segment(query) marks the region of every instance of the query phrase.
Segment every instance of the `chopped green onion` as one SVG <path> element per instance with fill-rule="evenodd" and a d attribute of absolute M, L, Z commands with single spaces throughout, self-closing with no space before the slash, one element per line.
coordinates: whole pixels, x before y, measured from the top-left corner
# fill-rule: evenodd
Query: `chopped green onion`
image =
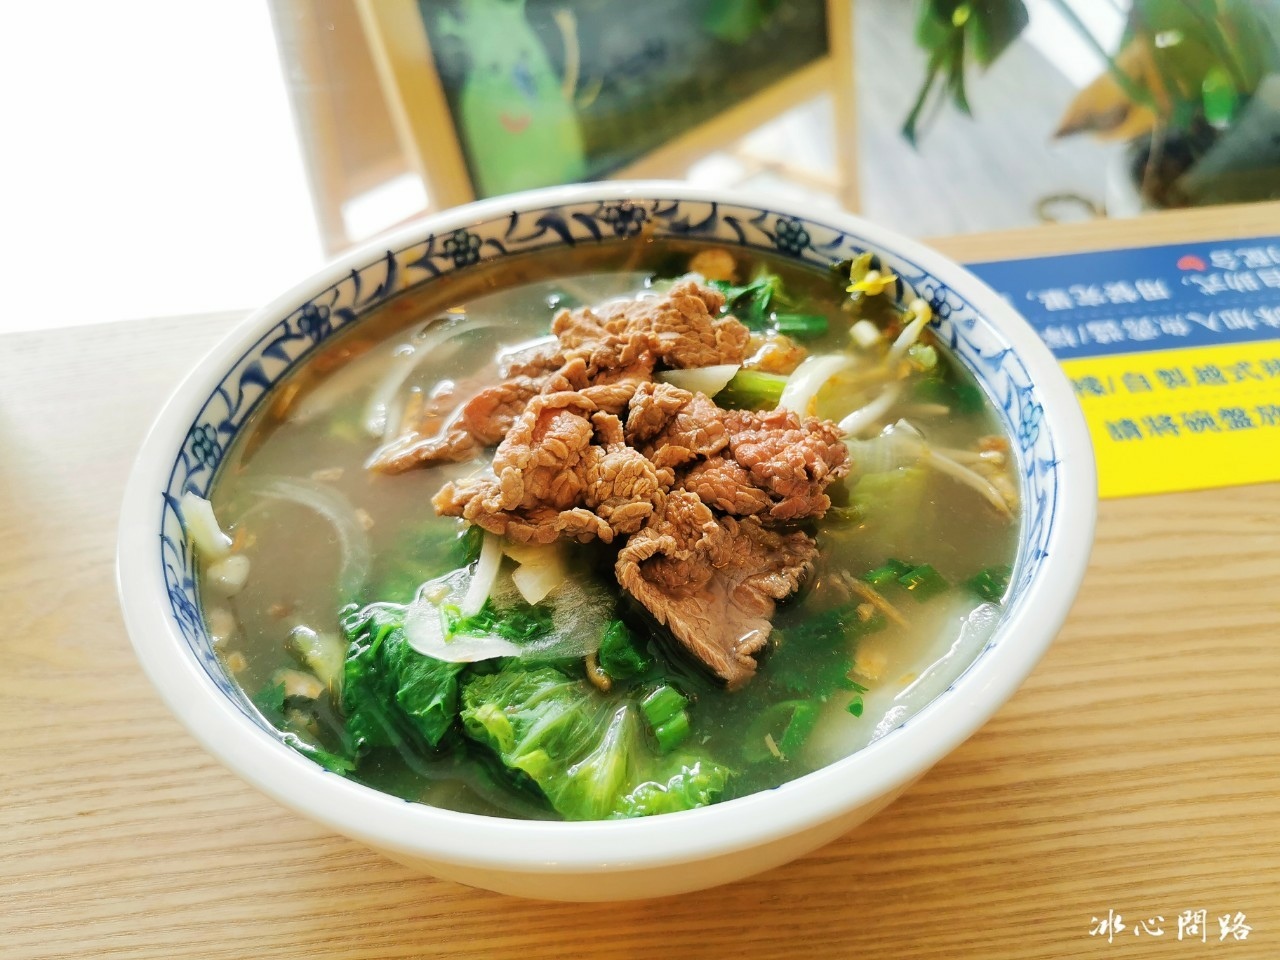
<path fill-rule="evenodd" d="M 981 571 L 965 583 L 966 587 L 975 593 L 985 601 L 991 603 L 998 603 L 1002 599 L 1010 581 L 1012 571 L 1009 566 L 1002 565 L 989 568 Z"/>
<path fill-rule="evenodd" d="M 688 701 L 681 693 L 672 686 L 664 684 L 655 689 L 641 701 L 641 709 L 652 726 L 656 726 L 670 719 L 683 711 Z"/>
<path fill-rule="evenodd" d="M 850 689 L 854 690 L 854 696 L 850 701 L 846 709 L 853 717 L 861 717 L 864 711 L 865 705 L 863 699 L 863 695 L 869 691 L 869 688 L 858 683 L 851 681 Z"/>
<path fill-rule="evenodd" d="M 690 732 L 690 726 L 687 714 L 682 711 L 670 719 L 654 727 L 653 731 L 661 753 L 668 753 L 686 739 Z"/>
<path fill-rule="evenodd" d="M 884 564 L 863 575 L 862 579 L 877 588 L 881 588 L 893 582 L 898 581 L 912 570 L 911 565 L 899 560 L 890 558 L 886 560 Z"/>
<path fill-rule="evenodd" d="M 918 601 L 925 601 L 945 591 L 949 586 L 948 582 L 929 564 L 922 564 L 913 568 L 907 573 L 899 577 L 897 582 L 904 586 Z"/>
<path fill-rule="evenodd" d="M 717 405 L 727 409 L 772 409 L 776 407 L 788 381 L 788 377 L 752 370 L 740 370 L 714 398 Z"/>
<path fill-rule="evenodd" d="M 825 316 L 814 314 L 792 313 L 777 313 L 773 315 L 774 326 L 778 332 L 797 337 L 818 337 L 824 335 L 828 329 L 828 322 Z"/>
<path fill-rule="evenodd" d="M 689 722 L 685 707 L 689 701 L 673 687 L 664 684 L 653 691 L 640 702 L 641 709 L 663 753 L 668 752 L 685 739 L 690 731 Z"/>

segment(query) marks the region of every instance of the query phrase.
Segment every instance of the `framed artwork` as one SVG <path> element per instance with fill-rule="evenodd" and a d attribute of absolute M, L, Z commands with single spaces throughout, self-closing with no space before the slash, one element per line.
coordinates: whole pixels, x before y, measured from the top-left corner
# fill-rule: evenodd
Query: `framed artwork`
<path fill-rule="evenodd" d="M 361 0 L 361 14 L 400 136 L 420 168 L 436 207 L 538 186 L 618 176 L 670 176 L 697 155 L 734 140 L 774 114 L 833 84 L 834 54 L 852 45 L 828 40 L 849 28 L 848 4 L 826 0 Z"/>

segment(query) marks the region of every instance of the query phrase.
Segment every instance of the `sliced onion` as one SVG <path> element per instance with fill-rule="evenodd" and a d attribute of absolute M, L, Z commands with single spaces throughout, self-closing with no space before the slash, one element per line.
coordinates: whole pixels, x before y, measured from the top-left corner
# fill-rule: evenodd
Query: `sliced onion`
<path fill-rule="evenodd" d="M 185 530 L 195 549 L 206 561 L 217 561 L 230 555 L 232 540 L 222 529 L 217 520 L 210 501 L 188 490 L 182 496 L 179 502 L 181 517 L 184 523 Z"/>
<path fill-rule="evenodd" d="M 429 327 L 414 338 L 412 342 L 397 347 L 390 368 L 372 392 L 364 409 L 362 420 L 365 431 L 372 437 L 381 438 L 389 427 L 389 411 L 397 394 L 422 364 L 445 359 L 452 351 L 440 350 L 447 343 L 462 334 L 505 325 L 496 319 L 482 320 L 469 320 L 464 313 L 449 317 L 437 325 Z"/>
<path fill-rule="evenodd" d="M 378 350 L 371 350 L 349 360 L 343 366 L 326 375 L 289 410 L 288 419 L 290 423 L 301 424 L 307 423 L 327 414 L 335 407 L 353 395 L 359 395 L 365 384 L 378 375 L 378 368 L 392 362 L 396 355 Z"/>
<path fill-rule="evenodd" d="M 442 609 L 429 601 L 421 599 L 410 607 L 404 622 L 405 636 L 411 647 L 419 653 L 447 662 L 468 663 L 501 657 L 520 656 L 521 647 L 497 635 L 477 636 L 464 635 L 453 637 L 447 636 L 445 615 Z"/>
<path fill-rule="evenodd" d="M 519 656 L 523 648 L 495 634 L 481 636 L 449 635 L 445 606 L 452 606 L 468 616 L 463 605 L 480 580 L 481 566 L 491 566 L 496 573 L 501 564 L 502 550 L 490 548 L 490 542 L 500 547 L 501 540 L 487 533 L 480 558 L 474 567 L 458 569 L 423 585 L 407 612 L 404 623 L 405 636 L 410 646 L 419 653 L 447 662 L 468 663 L 501 657 Z M 491 590 L 487 588 L 474 613 L 478 611 Z M 486 562 L 486 548 L 490 554 Z"/>
<path fill-rule="evenodd" d="M 663 371 L 655 375 L 655 380 L 667 383 L 691 392 L 699 392 L 709 397 L 719 393 L 740 370 L 740 364 L 721 364 L 711 366 Z"/>
<path fill-rule="evenodd" d="M 503 552 L 520 565 L 511 575 L 512 581 L 525 601 L 530 604 L 539 604 L 568 577 L 569 572 L 563 545 L 558 543 L 548 545 L 526 544 L 503 544 Z"/>
<path fill-rule="evenodd" d="M 301 478 L 267 477 L 248 482 L 244 489 L 249 497 L 264 500 L 281 500 L 298 504 L 317 513 L 332 526 L 338 538 L 342 556 L 342 565 L 338 579 L 339 588 L 344 598 L 355 599 L 362 592 L 371 564 L 371 551 L 368 536 L 360 522 L 355 509 L 345 496 L 330 486 Z"/>
<path fill-rule="evenodd" d="M 839 429 L 845 434 L 855 436 L 884 417 L 887 412 L 897 400 L 901 392 L 901 383 L 893 383 L 887 387 L 874 399 L 864 406 L 852 412 L 839 422 Z"/>
<path fill-rule="evenodd" d="M 461 614 L 465 617 L 478 614 L 492 591 L 498 576 L 503 556 L 501 540 L 492 533 L 485 533 L 482 548 L 466 592 L 459 606 Z"/>
<path fill-rule="evenodd" d="M 793 411 L 802 417 L 810 416 L 810 408 L 820 390 L 830 379 L 853 365 L 853 358 L 846 354 L 824 354 L 807 357 L 789 377 L 780 397 L 777 408 Z"/>
<path fill-rule="evenodd" d="M 1007 517 L 1012 517 L 1012 510 L 1006 499 L 990 481 L 974 470 L 941 451 L 930 446 L 919 431 L 906 420 L 900 420 L 871 440 L 846 439 L 845 444 L 852 458 L 863 474 L 881 472 L 921 463 L 974 490 Z"/>
<path fill-rule="evenodd" d="M 922 441 L 919 433 L 906 420 L 900 420 L 869 440 L 849 438 L 844 441 L 854 464 L 862 474 L 887 472 L 898 468 L 912 466 L 920 460 L 922 449 Z"/>

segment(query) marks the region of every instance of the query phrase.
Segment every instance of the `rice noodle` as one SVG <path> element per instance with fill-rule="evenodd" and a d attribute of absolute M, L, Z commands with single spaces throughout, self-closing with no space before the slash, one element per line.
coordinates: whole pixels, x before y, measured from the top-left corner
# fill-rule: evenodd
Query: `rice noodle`
<path fill-rule="evenodd" d="M 853 358 L 846 354 L 823 354 L 807 357 L 789 377 L 778 402 L 777 409 L 790 410 L 802 417 L 811 415 L 811 406 L 820 390 L 831 378 L 853 366 Z"/>
<path fill-rule="evenodd" d="M 260 500 L 280 500 L 300 505 L 320 515 L 331 525 L 337 535 L 342 556 L 342 565 L 338 578 L 338 585 L 344 600 L 354 600 L 361 594 L 371 566 L 371 550 L 367 534 L 360 523 L 354 507 L 346 497 L 332 487 L 306 479 L 275 476 L 260 478 L 246 482 L 242 489 L 246 496 Z M 245 519 L 257 510 L 256 506 L 245 513 Z"/>

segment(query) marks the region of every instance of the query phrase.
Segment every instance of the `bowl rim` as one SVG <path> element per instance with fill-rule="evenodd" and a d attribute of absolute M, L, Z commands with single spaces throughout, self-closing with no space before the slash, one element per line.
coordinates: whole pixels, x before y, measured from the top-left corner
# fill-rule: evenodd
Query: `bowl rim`
<path fill-rule="evenodd" d="M 347 836 L 412 858 L 519 873 L 586 873 L 676 865 L 760 846 L 829 822 L 913 781 L 974 733 L 1007 701 L 1040 660 L 1067 616 L 1088 565 L 1096 517 L 1096 476 L 1091 440 L 1073 390 L 1057 361 L 1028 324 L 1004 299 L 966 269 L 924 245 L 845 211 L 739 191 L 665 181 L 618 181 L 545 188 L 486 200 L 436 213 L 353 249 L 245 318 L 203 357 L 172 392 L 145 436 L 131 471 L 121 509 L 117 550 L 117 587 L 128 635 L 146 673 L 171 711 L 208 752 L 269 797 Z M 214 685 L 192 656 L 168 612 L 167 591 L 154 559 L 160 491 L 193 416 L 233 363 L 267 328 L 349 273 L 413 242 L 531 209 L 597 201 L 648 201 L 657 199 L 745 205 L 844 230 L 869 246 L 912 260 L 940 282 L 957 291 L 1006 338 L 1024 363 L 1044 407 L 1042 427 L 1051 430 L 1059 463 L 1057 515 L 1044 555 L 1019 604 L 1003 618 L 995 636 L 1017 636 L 979 658 L 957 682 L 894 732 L 832 764 L 781 786 L 692 811 L 641 819 L 595 822 L 526 821 L 449 811 L 383 794 L 321 768 L 260 729 Z"/>

